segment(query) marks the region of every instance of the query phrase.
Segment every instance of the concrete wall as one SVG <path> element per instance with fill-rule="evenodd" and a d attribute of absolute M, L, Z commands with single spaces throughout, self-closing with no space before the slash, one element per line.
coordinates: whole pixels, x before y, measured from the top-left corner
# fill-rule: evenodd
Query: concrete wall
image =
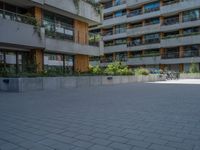
<path fill-rule="evenodd" d="M 7 44 L 20 45 L 24 47 L 30 48 L 33 47 L 40 48 L 44 48 L 45 46 L 44 35 L 44 31 L 42 28 L 41 31 L 36 31 L 38 30 L 34 29 L 34 26 L 26 24 L 13 21 L 0 18 L 0 43 L 3 44 Z"/>
<path fill-rule="evenodd" d="M 54 51 L 54 53 L 56 49 L 56 52 L 61 52 L 75 54 L 82 54 L 86 55 L 99 56 L 101 52 L 100 51 L 100 47 L 95 46 L 85 45 L 79 44 L 69 40 L 65 40 L 49 38 L 46 38 L 46 51 Z"/>
<path fill-rule="evenodd" d="M 82 0 L 79 1 L 79 11 L 77 10 L 73 0 L 38 0 L 30 0 L 37 3 L 43 6 L 45 6 L 45 8 L 51 11 L 57 12 L 63 15 L 69 16 L 79 20 L 84 21 L 92 25 L 97 24 L 99 24 L 101 21 L 101 17 L 97 12 L 92 5 Z"/>
<path fill-rule="evenodd" d="M 108 53 L 119 52 L 127 51 L 127 44 L 123 44 L 121 45 L 117 45 L 104 47 L 104 53 Z"/>
<path fill-rule="evenodd" d="M 174 38 L 162 39 L 161 42 L 161 46 L 164 47 L 169 47 L 182 46 L 186 45 L 199 44 L 200 42 L 200 35 L 192 35 L 190 36 L 180 37 Z"/>
<path fill-rule="evenodd" d="M 90 76 L 70 77 L 48 77 L 28 78 L 0 78 L 0 91 L 17 92 L 35 91 L 46 90 L 66 89 L 67 88 L 76 88 L 89 87 L 105 85 L 111 85 L 128 83 L 143 82 L 148 82 L 162 80 L 158 75 L 150 75 L 148 76 Z"/>
<path fill-rule="evenodd" d="M 180 79 L 200 79 L 200 73 L 182 73 L 184 74 L 180 74 Z"/>

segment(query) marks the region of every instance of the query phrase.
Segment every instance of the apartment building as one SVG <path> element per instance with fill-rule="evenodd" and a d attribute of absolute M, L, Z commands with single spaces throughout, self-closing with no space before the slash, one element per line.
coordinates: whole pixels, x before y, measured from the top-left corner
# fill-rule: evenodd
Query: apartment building
<path fill-rule="evenodd" d="M 92 4 L 86 0 L 59 0 L 59 2 L 56 0 L 0 0 L 0 69 L 5 68 L 11 72 L 15 73 L 28 72 L 40 72 L 46 69 L 56 68 L 68 73 L 73 70 L 80 72 L 87 72 L 89 65 L 89 56 L 98 56 L 102 53 L 97 41 L 95 41 L 94 35 L 89 34 L 88 28 L 89 26 L 99 24 L 101 21 L 101 16 Z"/>
<path fill-rule="evenodd" d="M 113 61 L 120 61 L 132 67 L 137 67 L 142 66 L 151 69 L 165 69 L 183 72 L 183 71 L 188 72 L 191 63 L 195 63 L 200 64 L 200 0 L 100 0 L 104 7 L 104 19 L 102 25 L 92 28 L 92 32 L 99 32 L 103 35 L 104 47 L 104 56 L 100 58 L 96 57 L 91 57 L 91 64 L 97 64 L 99 63 L 104 66 Z"/>

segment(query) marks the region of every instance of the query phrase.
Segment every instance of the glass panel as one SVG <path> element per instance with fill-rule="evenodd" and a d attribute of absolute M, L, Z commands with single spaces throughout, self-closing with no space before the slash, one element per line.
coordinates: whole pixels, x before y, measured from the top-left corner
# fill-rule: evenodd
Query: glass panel
<path fill-rule="evenodd" d="M 9 73 L 14 73 L 12 74 L 16 73 L 16 53 L 12 52 L 6 52 L 5 57 L 6 55 L 5 63 L 6 61 L 6 68 L 7 68 Z"/>

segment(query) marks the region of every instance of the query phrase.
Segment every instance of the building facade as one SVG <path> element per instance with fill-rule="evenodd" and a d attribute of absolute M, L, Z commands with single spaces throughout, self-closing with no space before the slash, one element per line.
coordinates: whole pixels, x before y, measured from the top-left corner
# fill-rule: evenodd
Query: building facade
<path fill-rule="evenodd" d="M 92 28 L 92 32 L 99 32 L 103 35 L 104 47 L 104 56 L 100 58 L 96 57 L 91 57 L 91 64 L 100 64 L 104 66 L 113 61 L 120 61 L 132 67 L 137 67 L 142 66 L 151 69 L 165 69 L 183 72 L 189 71 L 190 64 L 195 63 L 200 64 L 200 0 L 101 0 L 101 2 L 104 6 L 104 19 L 102 25 Z"/>
<path fill-rule="evenodd" d="M 95 35 L 89 34 L 88 27 L 91 25 L 95 25 L 101 23 L 101 17 L 92 4 L 85 0 L 76 1 L 74 0 L 59 0 L 59 4 L 56 0 L 4 0 L 0 0 L 0 69 L 5 68 L 11 72 L 15 73 L 28 72 L 40 72 L 44 70 L 53 68 L 67 72 L 74 70 L 78 72 L 87 72 L 89 64 L 89 56 L 98 56 L 102 53 L 97 41 L 95 41 Z"/>

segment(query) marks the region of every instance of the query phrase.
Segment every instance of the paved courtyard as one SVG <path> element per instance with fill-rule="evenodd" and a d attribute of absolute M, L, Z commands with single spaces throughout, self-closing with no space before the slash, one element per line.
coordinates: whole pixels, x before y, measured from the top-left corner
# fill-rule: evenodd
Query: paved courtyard
<path fill-rule="evenodd" d="M 16 93 L 8 93 L 0 92 L 0 150 L 200 150 L 200 89 L 199 85 L 160 84 L 144 83 L 138 84 L 130 84 L 111 86 L 71 89 L 55 91 Z"/>

